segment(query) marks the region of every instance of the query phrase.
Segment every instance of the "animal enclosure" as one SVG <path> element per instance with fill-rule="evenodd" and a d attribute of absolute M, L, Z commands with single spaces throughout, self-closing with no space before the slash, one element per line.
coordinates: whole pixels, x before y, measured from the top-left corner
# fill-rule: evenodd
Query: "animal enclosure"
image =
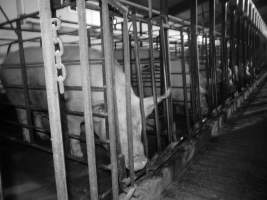
<path fill-rule="evenodd" d="M 248 0 L 230 1 L 220 1 L 211 0 L 206 11 L 193 0 L 190 9 L 190 19 L 186 20 L 168 14 L 167 1 L 161 1 L 161 10 L 154 9 L 151 0 L 147 1 L 147 6 L 124 0 L 76 1 L 59 1 L 39 0 L 39 12 L 27 14 L 0 24 L 0 29 L 16 31 L 17 40 L 0 45 L 8 50 L 0 69 L 0 73 L 3 89 L 0 102 L 2 111 L 1 124 L 5 134 L 0 135 L 3 139 L 15 141 L 53 154 L 57 195 L 58 199 L 68 199 L 66 160 L 71 159 L 88 166 L 88 176 L 90 192 L 90 199 L 118 199 L 121 193 L 129 193 L 138 181 L 151 174 L 164 164 L 157 160 L 173 143 L 177 144 L 197 134 L 196 129 L 204 125 L 207 118 L 211 116 L 230 98 L 250 85 L 256 77 L 261 66 L 266 64 L 266 58 L 257 58 L 257 52 L 266 47 L 266 41 L 262 32 L 265 25 L 252 2 Z M 218 32 L 215 21 L 215 4 L 221 6 L 222 21 Z M 98 183 L 100 178 L 108 175 L 108 188 Z M 99 22 L 88 22 L 89 11 L 93 12 Z M 33 32 L 39 36 L 31 38 L 23 39 L 24 32 Z M 28 18 L 31 23 L 31 29 L 24 23 Z M 199 14 L 203 19 L 201 25 L 198 20 Z M 68 15 L 73 16 L 72 20 L 68 19 Z M 205 25 L 205 19 L 210 23 Z"/>

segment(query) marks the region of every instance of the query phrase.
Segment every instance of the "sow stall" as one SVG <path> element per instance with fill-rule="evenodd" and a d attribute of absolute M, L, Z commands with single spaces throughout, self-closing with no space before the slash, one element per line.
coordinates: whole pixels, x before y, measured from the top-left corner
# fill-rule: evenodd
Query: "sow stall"
<path fill-rule="evenodd" d="M 10 76 L 9 84 L 4 83 L 5 89 L 13 92 L 13 98 L 19 95 L 22 100 L 19 104 L 2 103 L 6 106 L 14 106 L 19 110 L 21 118 L 20 123 L 4 120 L 8 124 L 22 126 L 22 132 L 27 132 L 29 137 L 24 141 L 20 138 L 11 139 L 52 153 L 54 159 L 55 175 L 58 199 L 68 199 L 68 190 L 66 176 L 65 157 L 88 165 L 91 199 L 104 199 L 112 193 L 113 199 L 119 199 L 119 194 L 129 186 L 133 189 L 127 190 L 129 196 L 134 191 L 135 183 L 152 173 L 164 163 L 156 162 L 158 157 L 166 152 L 174 143 L 178 144 L 195 135 L 194 129 L 204 122 L 203 115 L 207 116 L 221 103 L 218 99 L 222 96 L 226 99 L 230 95 L 222 93 L 226 90 L 217 91 L 218 78 L 217 70 L 221 68 L 222 88 L 228 87 L 227 65 L 229 60 L 229 66 L 234 72 L 234 65 L 237 64 L 239 78 L 235 77 L 235 84 L 239 91 L 245 86 L 244 75 L 245 61 L 254 59 L 245 51 L 254 51 L 257 37 L 255 27 L 249 25 L 250 21 L 245 19 L 235 2 L 222 3 L 225 18 L 222 23 L 222 34 L 215 32 L 215 1 L 210 1 L 210 27 L 197 26 L 198 12 L 197 0 L 191 6 L 191 23 L 169 15 L 165 9 L 159 11 L 152 9 L 152 2 L 148 0 L 148 7 L 143 6 L 127 1 L 104 0 L 97 2 L 77 0 L 77 2 L 71 1 L 51 5 L 49 1 L 39 1 L 41 11 L 23 17 L 32 17 L 40 20 L 41 37 L 31 39 L 41 41 L 43 55 L 35 49 L 31 52 L 23 45 L 29 41 L 23 40 L 21 22 L 21 18 L 1 24 L 0 28 L 16 30 L 18 38 L 17 42 L 19 51 L 10 53 L 10 60 L 5 60 L 6 71 L 11 70 L 14 77 Z M 133 134 L 133 114 L 131 92 L 131 85 L 139 99 L 142 139 L 145 155 L 150 160 L 143 170 L 134 171 L 134 154 L 135 148 Z M 123 68 L 125 76 L 125 120 L 127 139 L 127 146 L 122 147 L 120 141 L 118 111 L 118 101 L 121 97 L 116 95 L 116 78 L 114 59 L 118 61 Z M 78 23 L 78 29 L 65 32 L 60 31 L 60 23 L 71 23 L 64 19 L 60 21 L 57 17 L 57 11 L 67 6 L 77 7 Z M 97 181 L 98 170 L 106 170 L 110 171 L 111 188 L 100 195 Z M 96 158 L 95 145 L 103 146 L 110 154 L 110 164 L 96 166 Z M 89 26 L 86 22 L 86 8 L 100 11 L 101 26 Z M 95 136 L 94 118 L 98 118 L 105 126 L 107 141 L 100 140 Z M 85 156 L 81 157 L 71 154 L 71 144 L 83 143 L 86 148 Z M 146 120 L 144 100 L 149 96 L 153 96 L 154 113 Z M 67 133 L 70 116 L 80 122 L 80 132 L 75 134 L 71 132 Z M 79 44 L 61 43 L 60 34 L 74 35 L 78 38 Z M 44 129 L 37 126 L 36 115 L 47 115 L 48 112 L 50 118 L 44 117 L 50 128 Z M 42 145 L 36 141 L 37 133 L 51 136 L 51 144 Z M 240 37 L 232 27 L 238 22 L 239 28 L 250 27 L 246 36 Z M 31 82 L 31 77 L 39 72 L 44 74 L 40 85 Z M 235 21 L 230 19 L 230 25 L 226 25 L 227 16 L 239 11 L 240 17 Z M 172 92 L 159 106 L 157 98 L 167 92 L 172 87 Z M 90 57 L 91 48 L 99 49 L 103 54 L 95 58 Z M 46 106 L 41 107 L 31 102 L 42 102 L 34 96 L 44 96 Z M 203 95 L 208 104 L 208 112 L 203 113 L 201 100 Z M 104 101 L 97 105 L 92 100 L 92 96 L 99 96 Z M 254 16 L 252 7 L 247 0 L 246 3 L 249 16 Z M 91 71 L 101 74 L 100 78 L 90 76 Z M 126 163 L 122 148 L 127 149 L 128 159 Z M 204 96 L 201 90 L 201 81 L 205 81 Z M 68 102 L 69 97 L 78 100 L 72 104 Z M 215 42 L 217 35 L 221 42 Z M 227 7 L 233 9 L 228 12 Z M 5 24 L 12 24 L 8 28 Z M 86 135 L 81 138 L 81 133 Z M 227 29 L 230 35 L 228 39 Z M 15 22 L 16 26 L 12 27 Z"/>

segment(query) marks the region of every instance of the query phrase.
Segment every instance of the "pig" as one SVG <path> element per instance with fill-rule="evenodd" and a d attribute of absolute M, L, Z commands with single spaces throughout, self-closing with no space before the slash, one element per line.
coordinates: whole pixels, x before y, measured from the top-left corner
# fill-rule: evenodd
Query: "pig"
<path fill-rule="evenodd" d="M 62 63 L 66 65 L 67 77 L 64 83 L 65 87 L 65 92 L 64 96 L 65 106 L 67 111 L 72 111 L 83 112 L 82 91 L 73 89 L 66 89 L 70 86 L 81 86 L 80 69 L 79 62 L 79 47 L 75 45 L 64 46 L 64 53 L 62 57 Z M 128 144 L 127 137 L 126 116 L 125 75 L 122 67 L 114 58 L 115 72 L 115 78 L 116 102 L 118 114 L 119 134 L 119 141 L 122 153 L 125 158 L 125 164 L 128 168 L 129 157 L 128 159 Z M 140 100 L 131 87 L 132 130 L 133 139 L 134 171 L 144 168 L 147 162 L 147 158 L 144 153 L 144 148 L 141 139 L 142 126 L 140 108 Z M 45 86 L 45 81 L 43 64 L 42 51 L 41 47 L 28 47 L 24 49 L 28 83 L 29 88 Z M 9 53 L 1 67 L 1 79 L 4 86 L 13 85 L 22 85 L 22 79 L 21 72 L 18 66 L 20 67 L 19 56 L 19 51 Z M 103 58 L 103 54 L 98 50 L 89 47 L 89 59 L 93 61 L 90 63 L 91 71 L 91 85 L 95 87 L 100 87 L 104 86 L 102 64 L 98 62 Z M 47 100 L 45 90 L 29 89 L 30 104 L 38 107 L 41 109 L 47 109 Z M 67 133 L 79 137 L 81 132 L 80 128 L 84 117 L 67 114 L 66 119 Z M 17 89 L 13 89 L 6 87 L 6 94 L 11 104 L 16 105 L 24 105 L 25 100 L 23 90 Z M 98 91 L 92 93 L 93 112 L 104 112 L 104 93 Z M 94 130 L 101 140 L 106 140 L 106 131 L 104 119 L 97 117 L 93 117 L 94 126 Z M 47 114 L 39 112 L 33 111 L 33 124 L 39 128 L 47 128 Z M 71 154 L 77 157 L 83 157 L 79 140 L 72 138 L 70 140 Z M 144 104 L 145 116 L 148 116 L 154 110 L 153 96 L 144 98 Z M 26 112 L 22 109 L 16 109 L 17 113 L 18 121 L 23 124 L 27 124 Z M 23 137 L 26 142 L 30 142 L 30 135 L 28 129 L 24 128 L 22 130 Z M 165 94 L 158 96 L 157 101 L 159 103 L 170 95 L 171 91 L 169 89 Z"/>

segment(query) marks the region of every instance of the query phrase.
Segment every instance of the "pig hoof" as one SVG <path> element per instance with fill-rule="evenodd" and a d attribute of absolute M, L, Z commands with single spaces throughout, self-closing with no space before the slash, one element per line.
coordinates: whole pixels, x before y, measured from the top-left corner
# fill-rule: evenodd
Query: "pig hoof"
<path fill-rule="evenodd" d="M 145 157 L 139 158 L 141 157 L 136 157 L 134 160 L 134 171 L 137 171 L 142 169 L 146 166 L 147 162 L 147 158 Z"/>

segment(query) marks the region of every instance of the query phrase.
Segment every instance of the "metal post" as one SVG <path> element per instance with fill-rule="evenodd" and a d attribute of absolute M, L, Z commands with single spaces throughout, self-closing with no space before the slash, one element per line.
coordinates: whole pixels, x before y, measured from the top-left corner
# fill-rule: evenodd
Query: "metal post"
<path fill-rule="evenodd" d="M 53 155 L 55 175 L 57 192 L 57 200 L 68 200 L 68 194 L 66 176 L 64 154 L 63 143 L 61 123 L 59 102 L 58 99 L 58 91 L 56 77 L 56 71 L 54 53 L 54 47 L 52 37 L 51 15 L 50 4 L 50 0 L 39 0 L 40 15 L 40 19 L 41 35 L 43 43 L 42 50 L 43 48 L 43 54 L 45 73 L 46 86 L 48 106 L 51 136 Z"/>
<path fill-rule="evenodd" d="M 134 42 L 134 48 L 135 62 L 137 74 L 138 83 L 138 87 L 140 102 L 140 108 L 142 124 L 142 133 L 144 141 L 144 148 L 146 156 L 148 156 L 148 141 L 146 129 L 146 119 L 144 109 L 144 99 L 143 84 L 142 73 L 140 64 L 139 51 L 139 46 L 137 34 L 137 25 L 136 18 L 135 14 L 133 14 L 132 19 L 133 26 Z"/>
<path fill-rule="evenodd" d="M 128 21 L 127 16 L 125 13 L 123 16 L 124 19 L 123 24 L 123 37 L 124 57 L 125 74 L 126 84 L 126 112 L 127 128 L 128 148 L 128 152 L 129 166 L 130 176 L 131 186 L 133 186 L 135 181 L 134 180 L 135 175 L 134 170 L 133 148 L 133 142 L 132 125 L 132 121 L 131 102 L 131 75 L 130 56 L 129 38 L 128 29 Z"/>
<path fill-rule="evenodd" d="M 227 34 L 227 30 L 226 26 L 227 20 L 227 4 L 225 0 L 223 0 L 222 3 L 222 14 L 223 18 L 222 23 L 222 46 L 221 44 L 222 52 L 222 72 L 223 90 L 223 94 L 222 94 L 224 101 L 227 97 L 227 90 L 229 86 L 229 81 L 227 71 L 228 71 L 227 66 L 227 38 L 226 40 Z"/>
<path fill-rule="evenodd" d="M 234 74 L 234 52 L 235 48 L 234 33 L 234 9 L 232 5 L 233 4 L 229 4 L 230 10 L 229 8 L 230 14 L 230 38 L 229 36 L 230 44 L 230 66 L 233 76 Z"/>
<path fill-rule="evenodd" d="M 160 130 L 159 119 L 159 115 L 157 99 L 156 83 L 155 74 L 155 69 L 153 55 L 153 41 L 152 18 L 152 0 L 148 0 L 149 13 L 148 26 L 149 45 L 149 63 L 151 70 L 152 91 L 153 96 L 153 100 L 155 111 L 154 109 L 155 115 L 155 125 L 156 129 L 157 145 L 157 150 L 160 151 L 161 151 L 161 145 Z"/>
<path fill-rule="evenodd" d="M 21 72 L 23 84 L 24 85 L 23 89 L 25 101 L 26 110 L 27 120 L 27 125 L 32 126 L 33 124 L 32 119 L 32 115 L 30 107 L 30 98 L 28 84 L 27 73 L 25 57 L 24 52 L 23 40 L 22 35 L 21 28 L 21 24 L 20 20 L 17 20 L 16 23 L 16 32 L 18 37 L 19 51 L 20 62 L 21 68 Z M 27 129 L 29 130 L 29 134 L 30 140 L 29 142 L 34 142 L 33 131 L 33 129 Z"/>
<path fill-rule="evenodd" d="M 160 12 L 161 17 L 160 24 L 160 40 L 161 38 L 160 44 L 160 48 L 162 59 L 162 63 L 161 61 L 162 66 L 163 78 L 164 91 L 166 92 L 167 91 L 170 84 L 169 63 L 170 65 L 169 57 L 168 38 L 168 31 L 165 25 L 167 24 L 167 19 L 166 17 L 168 13 L 168 8 L 167 1 L 160 0 L 160 7 L 161 14 Z M 172 119 L 173 117 L 171 105 L 171 98 L 169 97 L 168 96 L 165 102 L 166 115 L 167 119 L 167 128 L 169 144 L 173 141 L 174 137 L 172 130 L 172 126 L 173 122 Z"/>
<path fill-rule="evenodd" d="M 79 25 L 79 41 L 80 57 L 80 61 L 82 81 L 83 100 L 84 114 L 85 130 L 87 153 L 88 165 L 88 169 L 90 189 L 90 200 L 97 200 L 98 198 L 97 172 L 96 168 L 95 149 L 95 143 L 93 123 L 92 112 L 92 101 L 91 82 L 90 78 L 91 74 L 90 72 L 89 57 L 88 40 L 87 31 L 86 27 L 87 27 L 85 15 L 85 1 L 81 0 L 77 0 L 78 23 Z"/>
<path fill-rule="evenodd" d="M 113 60 L 113 50 L 111 44 L 112 44 L 112 40 L 111 36 L 112 36 L 110 29 L 109 17 L 108 0 L 102 0 L 102 5 L 101 9 L 102 21 L 103 41 L 105 65 L 106 80 L 107 90 L 107 95 L 108 125 L 110 140 L 111 163 L 112 181 L 112 188 L 113 200 L 118 199 L 119 188 L 118 183 L 118 172 L 117 151 L 115 125 L 115 119 L 114 112 L 115 114 L 114 104 L 114 100 L 113 96 L 116 92 L 114 87 L 113 74 L 115 71 Z"/>
<path fill-rule="evenodd" d="M 215 59 L 216 55 L 215 42 L 215 0 L 209 0 L 209 12 L 210 22 L 209 35 L 210 41 L 209 46 L 210 44 L 209 53 L 209 63 L 211 83 L 210 91 L 211 101 L 211 108 L 214 108 L 217 104 L 217 95 L 215 91 L 216 85 L 216 68 Z"/>
<path fill-rule="evenodd" d="M 186 123 L 187 131 L 190 138 L 191 135 L 191 131 L 190 120 L 190 116 L 188 106 L 187 90 L 186 79 L 186 75 L 185 62 L 184 45 L 184 40 L 183 31 L 180 31 L 181 45 L 181 57 L 182 71 L 183 87 L 184 103 L 185 113 L 186 119 Z"/>
<path fill-rule="evenodd" d="M 200 104 L 199 77 L 198 54 L 197 35 L 197 23 L 198 19 L 197 10 L 197 0 L 191 0 L 191 51 L 190 49 L 191 55 L 191 86 L 192 90 L 191 91 L 192 96 L 191 100 L 192 104 L 193 120 L 195 123 L 200 117 L 201 113 L 199 112 L 200 108 Z"/>

